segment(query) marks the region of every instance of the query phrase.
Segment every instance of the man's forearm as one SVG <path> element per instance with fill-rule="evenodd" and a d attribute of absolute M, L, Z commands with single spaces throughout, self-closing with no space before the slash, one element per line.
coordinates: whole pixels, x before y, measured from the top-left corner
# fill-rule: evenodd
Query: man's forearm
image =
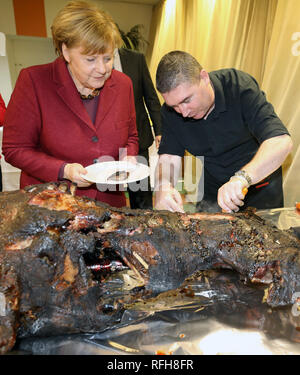
<path fill-rule="evenodd" d="M 251 178 L 253 184 L 255 184 L 262 180 L 269 175 L 279 168 L 283 163 L 287 156 L 290 152 L 292 148 L 292 142 L 290 136 L 286 135 L 282 135 L 268 139 L 261 144 L 257 152 L 251 161 L 242 168 L 243 171 L 244 169 Z"/>

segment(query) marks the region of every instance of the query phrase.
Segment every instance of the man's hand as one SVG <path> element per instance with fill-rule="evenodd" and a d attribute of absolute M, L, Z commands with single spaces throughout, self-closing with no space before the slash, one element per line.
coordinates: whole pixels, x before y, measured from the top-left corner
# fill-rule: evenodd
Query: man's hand
<path fill-rule="evenodd" d="M 87 187 L 91 185 L 92 183 L 84 179 L 81 175 L 83 175 L 87 174 L 87 172 L 85 168 L 80 164 L 76 163 L 71 163 L 73 164 L 66 164 L 64 168 L 64 178 L 69 180 L 77 184 L 78 187 Z"/>
<path fill-rule="evenodd" d="M 158 210 L 167 210 L 173 212 L 179 212 L 184 213 L 183 204 L 183 202 L 180 194 L 176 189 L 171 186 L 171 184 L 165 184 L 157 187 L 155 193 L 154 208 Z"/>
<path fill-rule="evenodd" d="M 247 181 L 242 178 L 236 177 L 234 176 L 226 183 L 219 188 L 218 193 L 218 203 L 222 210 L 226 212 L 233 212 L 231 211 L 237 212 L 240 207 L 244 205 L 243 201 L 246 193 L 247 193 L 247 188 L 248 186 Z"/>

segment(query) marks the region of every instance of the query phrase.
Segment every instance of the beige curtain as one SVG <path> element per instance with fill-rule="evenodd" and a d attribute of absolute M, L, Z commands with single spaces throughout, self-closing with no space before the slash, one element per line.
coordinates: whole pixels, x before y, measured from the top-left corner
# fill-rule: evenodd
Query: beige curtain
<path fill-rule="evenodd" d="M 291 154 L 287 159 L 284 165 L 284 182 L 285 206 L 294 206 L 296 202 L 300 202 L 300 100 L 300 0 L 278 0 L 272 35 L 269 46 L 262 86 L 268 97 L 274 106 L 276 111 L 282 120 L 286 125 L 292 137 L 294 146 Z"/>
<path fill-rule="evenodd" d="M 160 2 L 154 9 L 151 33 L 151 43 L 147 55 L 151 72 L 154 77 L 158 62 L 165 53 L 175 49 L 182 49 L 194 55 L 207 71 L 228 67 L 232 67 L 245 70 L 254 76 L 261 83 L 263 75 L 267 50 L 271 36 L 275 15 L 277 0 L 166 0 Z"/>
<path fill-rule="evenodd" d="M 300 41 L 300 26 L 299 22 L 300 6 L 300 0 L 163 0 L 154 9 L 151 29 L 150 46 L 147 53 L 150 71 L 154 82 L 157 65 L 163 55 L 168 52 L 177 49 L 184 50 L 195 56 L 205 69 L 209 71 L 222 68 L 232 67 L 246 71 L 254 76 L 261 85 L 275 109 L 290 131 L 295 145 L 293 153 L 288 159 L 284 166 L 284 180 L 285 202 L 286 206 L 294 205 L 295 201 L 300 201 L 299 191 L 299 183 L 300 151 L 298 147 L 300 139 L 300 132 L 296 125 L 300 120 L 300 112 L 299 107 L 300 99 L 299 80 L 300 42 L 292 41 L 292 35 Z M 296 172 L 298 168 L 298 178 Z"/>

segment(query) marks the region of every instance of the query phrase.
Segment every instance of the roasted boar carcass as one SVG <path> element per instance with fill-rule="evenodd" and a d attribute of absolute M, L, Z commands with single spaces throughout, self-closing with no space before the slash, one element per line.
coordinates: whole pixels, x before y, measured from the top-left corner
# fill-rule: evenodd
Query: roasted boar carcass
<path fill-rule="evenodd" d="M 271 306 L 282 306 L 293 303 L 293 293 L 299 289 L 300 273 L 299 240 L 288 231 L 282 231 L 266 223 L 251 212 L 232 214 L 211 214 L 207 213 L 185 214 L 146 210 L 115 209 L 104 204 L 76 196 L 72 186 L 70 192 L 67 185 L 49 184 L 32 186 L 20 191 L 0 193 L 0 351 L 4 353 L 12 348 L 16 337 L 99 331 L 115 325 L 120 321 L 125 305 L 178 287 L 196 271 L 220 268 L 236 270 L 246 282 L 264 284 L 266 291 L 264 300 Z M 126 291 L 117 287 L 114 294 L 110 295 L 108 287 L 110 272 L 123 272 L 128 268 L 136 277 L 139 287 Z"/>

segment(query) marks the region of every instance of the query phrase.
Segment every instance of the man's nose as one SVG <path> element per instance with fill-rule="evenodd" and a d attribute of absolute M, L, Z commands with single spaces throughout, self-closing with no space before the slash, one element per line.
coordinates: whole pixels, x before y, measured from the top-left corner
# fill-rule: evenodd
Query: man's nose
<path fill-rule="evenodd" d="M 188 113 L 189 112 L 186 104 L 184 103 L 183 103 L 179 105 L 179 109 L 181 114 L 182 114 L 183 117 L 187 117 Z"/>

